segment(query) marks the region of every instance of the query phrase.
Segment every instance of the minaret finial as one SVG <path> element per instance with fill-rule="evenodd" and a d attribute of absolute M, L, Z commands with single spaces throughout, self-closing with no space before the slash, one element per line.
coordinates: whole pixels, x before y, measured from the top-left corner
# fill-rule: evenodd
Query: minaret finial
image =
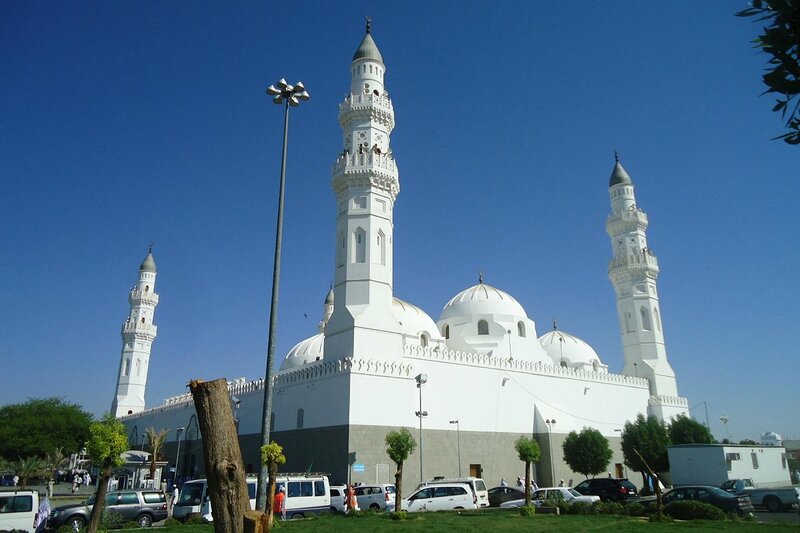
<path fill-rule="evenodd" d="M 371 17 L 367 16 L 366 19 L 366 33 L 369 34 L 371 33 Z"/>
<path fill-rule="evenodd" d="M 480 270 L 478 271 L 479 277 L 479 284 L 483 284 L 483 276 L 481 271 Z"/>
<path fill-rule="evenodd" d="M 149 248 L 148 252 L 149 254 L 152 253 L 153 246 L 153 242 L 151 241 L 149 245 Z"/>
<path fill-rule="evenodd" d="M 618 163 L 619 161 L 619 156 L 617 151 L 615 150 L 614 149 L 614 154 L 615 162 Z"/>
<path fill-rule="evenodd" d="M 557 322 L 555 318 L 553 318 L 553 329 L 554 331 L 558 331 Z"/>

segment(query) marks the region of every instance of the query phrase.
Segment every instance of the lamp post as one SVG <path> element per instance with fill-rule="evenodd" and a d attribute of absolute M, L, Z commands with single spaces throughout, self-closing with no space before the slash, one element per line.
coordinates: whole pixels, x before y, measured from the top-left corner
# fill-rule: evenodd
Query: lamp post
<path fill-rule="evenodd" d="M 427 411 L 423 411 L 422 406 L 422 385 L 427 382 L 427 374 L 422 373 L 414 377 L 419 391 L 419 410 L 414 413 L 419 417 L 419 452 L 420 474 L 420 482 L 424 481 L 423 480 L 423 432 L 423 418 L 428 415 Z"/>
<path fill-rule="evenodd" d="M 178 482 L 179 468 L 178 470 L 180 455 L 180 446 L 181 442 L 180 439 L 181 435 L 184 430 L 184 427 L 179 427 L 176 429 L 177 435 L 177 447 L 176 460 L 174 482 L 174 484 L 177 488 Z"/>
<path fill-rule="evenodd" d="M 261 446 L 269 444 L 270 436 L 270 420 L 272 408 L 272 370 L 274 358 L 279 288 L 282 236 L 285 181 L 288 133 L 289 107 L 297 107 L 301 100 L 305 101 L 309 99 L 309 95 L 301 81 L 292 86 L 282 78 L 274 85 L 270 85 L 266 90 L 267 94 L 273 97 L 273 103 L 279 105 L 284 103 L 284 119 L 283 142 L 280 177 L 275 246 L 268 341 L 267 357 L 265 374 L 262 425 L 261 432 Z M 266 507 L 268 474 L 268 468 L 267 464 L 262 464 L 259 472 L 257 498 L 257 509 L 263 511 Z"/>
<path fill-rule="evenodd" d="M 730 442 L 730 436 L 728 432 L 727 424 L 730 418 L 726 415 L 724 415 L 719 418 L 723 423 L 725 428 L 726 437 Z"/>
<path fill-rule="evenodd" d="M 462 476 L 462 464 L 461 460 L 460 439 L 460 431 L 459 420 L 452 420 L 448 422 L 451 424 L 456 424 L 457 430 L 457 440 L 458 458 L 458 462 L 459 478 L 463 477 Z"/>
<path fill-rule="evenodd" d="M 552 434 L 552 428 L 556 423 L 556 419 L 547 419 L 545 422 L 548 428 L 548 445 L 550 458 L 551 474 L 551 486 L 555 486 L 554 460 L 553 459 Z"/>

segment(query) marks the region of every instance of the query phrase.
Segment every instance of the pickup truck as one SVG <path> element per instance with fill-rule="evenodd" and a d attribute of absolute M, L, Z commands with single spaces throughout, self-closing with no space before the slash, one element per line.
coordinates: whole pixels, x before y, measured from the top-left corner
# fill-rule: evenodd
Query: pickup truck
<path fill-rule="evenodd" d="M 751 479 L 732 479 L 723 483 L 720 488 L 728 492 L 738 495 L 745 495 L 749 496 L 754 506 L 762 506 L 767 508 L 771 512 L 778 512 L 786 509 L 790 509 L 794 506 L 800 506 L 800 487 L 795 487 L 757 488 L 753 483 Z"/>

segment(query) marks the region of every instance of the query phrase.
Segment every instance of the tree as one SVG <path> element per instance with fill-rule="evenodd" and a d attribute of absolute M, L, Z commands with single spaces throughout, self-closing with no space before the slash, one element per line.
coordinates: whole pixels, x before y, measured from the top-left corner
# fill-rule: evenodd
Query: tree
<path fill-rule="evenodd" d="M 275 494 L 275 489 L 278 466 L 286 463 L 286 458 L 282 451 L 282 447 L 274 441 L 261 447 L 261 455 L 263 464 L 267 465 L 269 478 L 267 492 L 267 502 L 265 511 L 268 515 L 268 526 L 272 527 L 274 516 L 274 510 L 273 505 Z"/>
<path fill-rule="evenodd" d="M 48 479 L 53 480 L 57 478 L 57 470 L 67 459 L 63 452 L 63 447 L 57 447 L 47 453 L 44 460 L 47 466 L 48 474 Z"/>
<path fill-rule="evenodd" d="M 684 415 L 678 415 L 670 424 L 668 428 L 668 432 L 670 440 L 673 445 L 688 444 L 710 444 L 715 441 L 708 428 L 704 425 Z"/>
<path fill-rule="evenodd" d="M 12 463 L 11 467 L 20 478 L 21 482 L 21 488 L 25 491 L 29 479 L 39 477 L 45 475 L 47 468 L 45 461 L 37 457 L 32 457 L 20 458 Z"/>
<path fill-rule="evenodd" d="M 767 21 L 768 25 L 763 28 L 763 33 L 754 40 L 755 46 L 770 56 L 767 71 L 762 77 L 764 84 L 769 88 L 762 94 L 773 93 L 780 94 L 772 111 L 780 112 L 789 132 L 777 137 L 792 145 L 800 144 L 800 76 L 800 0 L 752 0 L 751 7 L 735 14 L 741 17 L 754 17 L 756 22 Z"/>
<path fill-rule="evenodd" d="M 588 478 L 590 475 L 595 476 L 605 471 L 613 454 L 609 446 L 608 440 L 597 430 L 592 428 L 584 428 L 580 433 L 570 432 L 563 443 L 564 460 L 572 470 L 581 474 Z"/>
<path fill-rule="evenodd" d="M 105 499 L 109 482 L 114 468 L 123 464 L 122 454 L 128 450 L 128 443 L 125 426 L 110 413 L 106 413 L 99 422 L 92 423 L 89 428 L 90 436 L 86 446 L 88 452 L 92 460 L 92 464 L 100 469 L 100 475 L 95 496 L 95 501 L 87 529 L 88 533 L 96 533 L 98 528 L 105 504 Z"/>
<path fill-rule="evenodd" d="M 755 441 L 751 439 L 744 439 L 739 442 L 740 445 L 756 445 L 759 444 Z"/>
<path fill-rule="evenodd" d="M 167 429 L 163 429 L 157 432 L 154 428 L 150 427 L 145 430 L 146 439 L 151 452 L 150 475 L 151 480 L 155 478 L 156 465 L 157 459 L 163 447 L 167 437 L 168 431 Z"/>
<path fill-rule="evenodd" d="M 670 443 L 668 432 L 665 423 L 661 420 L 653 416 L 646 417 L 639 413 L 635 423 L 626 422 L 621 436 L 621 442 L 625 463 L 629 468 L 642 473 L 643 481 L 643 486 L 647 487 L 647 473 L 648 469 L 645 463 L 655 472 L 664 472 L 669 470 L 669 464 L 667 452 L 667 447 Z"/>
<path fill-rule="evenodd" d="M 537 442 L 532 438 L 521 436 L 515 442 L 515 449 L 518 455 L 519 459 L 525 463 L 525 495 L 526 505 L 531 505 L 531 463 L 538 462 L 541 456 L 541 451 Z"/>
<path fill-rule="evenodd" d="M 416 447 L 417 443 L 407 428 L 402 428 L 399 430 L 390 431 L 384 439 L 387 446 L 387 453 L 391 460 L 396 464 L 395 483 L 396 490 L 395 497 L 395 512 L 401 511 L 402 491 L 403 464 Z"/>
<path fill-rule="evenodd" d="M 43 459 L 47 453 L 61 446 L 65 453 L 78 453 L 89 437 L 89 426 L 92 421 L 92 415 L 82 410 L 80 406 L 68 403 L 60 398 L 53 397 L 42 399 L 29 399 L 26 403 L 5 405 L 0 410 L 0 456 L 10 460 L 15 460 L 20 457 L 36 456 Z"/>

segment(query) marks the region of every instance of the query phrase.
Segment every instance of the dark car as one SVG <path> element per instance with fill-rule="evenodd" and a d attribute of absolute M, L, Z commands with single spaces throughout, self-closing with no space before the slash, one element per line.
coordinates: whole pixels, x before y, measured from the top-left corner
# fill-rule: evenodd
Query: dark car
<path fill-rule="evenodd" d="M 625 478 L 610 478 L 605 478 L 587 479 L 573 488 L 583 495 L 598 495 L 603 502 L 614 501 L 622 503 L 626 503 L 637 500 L 639 497 L 635 485 Z"/>
<path fill-rule="evenodd" d="M 498 507 L 503 503 L 507 501 L 517 500 L 526 498 L 524 490 L 516 487 L 504 486 L 498 486 L 488 490 L 489 507 Z"/>
<path fill-rule="evenodd" d="M 105 509 L 120 514 L 125 521 L 136 521 L 140 527 L 149 527 L 154 522 L 167 519 L 167 507 L 165 494 L 154 490 L 126 490 L 107 493 Z M 89 522 L 95 498 L 93 494 L 85 503 L 56 507 L 51 512 L 48 518 L 47 525 L 48 529 L 57 529 L 65 524 L 77 530 Z"/>
<path fill-rule="evenodd" d="M 719 488 L 712 486 L 703 486 L 684 486 L 673 489 L 667 492 L 662 496 L 662 500 L 665 505 L 675 501 L 694 500 L 709 504 L 719 508 L 727 513 L 735 513 L 740 516 L 750 515 L 754 512 L 754 508 L 748 496 L 739 496 L 733 495 Z"/>

